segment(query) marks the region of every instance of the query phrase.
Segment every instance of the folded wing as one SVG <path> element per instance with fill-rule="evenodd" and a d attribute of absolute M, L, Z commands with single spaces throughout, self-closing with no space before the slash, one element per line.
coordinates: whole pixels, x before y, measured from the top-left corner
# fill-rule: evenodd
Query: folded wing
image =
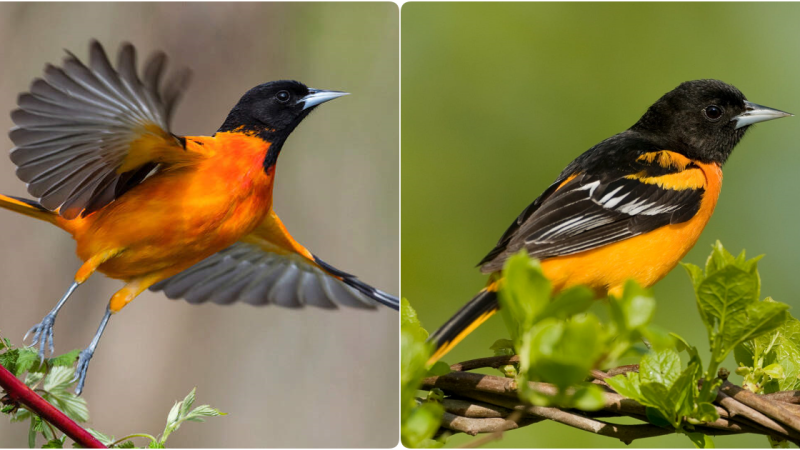
<path fill-rule="evenodd" d="M 501 269 L 506 258 L 524 247 L 532 257 L 543 259 L 582 252 L 642 234 L 670 224 L 682 223 L 692 218 L 699 210 L 704 192 L 704 175 L 699 167 L 688 165 L 668 172 L 659 167 L 655 167 L 662 172 L 657 176 L 652 176 L 646 171 L 610 179 L 582 173 L 557 182 L 519 216 L 495 247 L 480 263 L 482 272 L 490 273 Z M 689 185 L 685 186 L 669 185 L 673 177 Z"/>

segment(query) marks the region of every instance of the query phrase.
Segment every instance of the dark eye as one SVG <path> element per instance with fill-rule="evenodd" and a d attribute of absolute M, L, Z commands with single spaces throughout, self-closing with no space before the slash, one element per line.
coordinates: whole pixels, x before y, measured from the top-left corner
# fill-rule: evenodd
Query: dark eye
<path fill-rule="evenodd" d="M 708 120 L 712 121 L 716 121 L 720 119 L 724 112 L 723 108 L 715 105 L 710 105 L 703 110 L 704 114 Z"/>
<path fill-rule="evenodd" d="M 290 95 L 288 91 L 284 90 L 281 90 L 283 91 L 279 91 L 276 95 L 276 99 L 280 102 L 285 103 L 290 99 Z"/>

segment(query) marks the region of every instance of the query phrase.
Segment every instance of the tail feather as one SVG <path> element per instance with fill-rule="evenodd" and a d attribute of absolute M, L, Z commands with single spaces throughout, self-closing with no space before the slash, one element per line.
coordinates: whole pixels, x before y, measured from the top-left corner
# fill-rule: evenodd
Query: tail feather
<path fill-rule="evenodd" d="M 32 200 L 17 197 L 1 195 L 0 193 L 0 207 L 55 224 L 56 224 L 56 214 L 48 210 L 37 202 Z"/>
<path fill-rule="evenodd" d="M 490 287 L 483 290 L 463 307 L 441 327 L 429 337 L 429 342 L 434 342 L 436 350 L 427 363 L 432 365 L 447 353 L 465 337 L 495 313 L 499 307 L 497 293 Z"/>

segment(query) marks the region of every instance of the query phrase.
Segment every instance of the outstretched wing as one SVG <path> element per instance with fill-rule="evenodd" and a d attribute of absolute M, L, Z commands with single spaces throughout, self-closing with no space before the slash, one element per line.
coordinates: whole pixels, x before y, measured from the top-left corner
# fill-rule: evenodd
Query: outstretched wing
<path fill-rule="evenodd" d="M 641 165 L 634 173 L 609 178 L 585 173 L 577 173 L 558 181 L 520 215 L 503 236 L 497 246 L 480 262 L 482 272 L 488 273 L 500 270 L 507 257 L 525 248 L 531 256 L 542 259 L 578 253 L 643 234 L 666 225 L 686 222 L 699 211 L 705 188 L 706 179 L 702 169 L 679 155 L 664 151 L 643 154 L 638 161 Z"/>
<path fill-rule="evenodd" d="M 242 302 L 258 305 L 274 304 L 280 306 L 295 308 L 310 306 L 329 308 L 344 306 L 360 308 L 375 308 L 378 302 L 395 309 L 399 309 L 399 299 L 368 285 L 354 276 L 338 270 L 320 260 L 291 238 L 273 211 L 269 216 L 259 228 L 241 241 L 174 276 L 151 286 L 151 290 L 162 290 L 171 299 L 183 298 L 194 304 L 209 302 L 224 304 Z"/>
<path fill-rule="evenodd" d="M 17 167 L 17 176 L 28 185 L 28 190 L 44 207 L 70 219 L 96 211 L 109 203 L 143 180 L 159 164 L 189 158 L 181 139 L 168 132 L 171 114 L 188 81 L 188 70 L 178 71 L 161 90 L 160 85 L 166 62 L 165 54 L 159 52 L 151 56 L 145 66 L 142 81 L 136 73 L 136 53 L 132 44 L 123 44 L 119 52 L 116 71 L 111 65 L 101 45 L 92 40 L 88 67 L 70 52 L 61 67 L 46 65 L 43 79 L 34 79 L 29 91 L 18 96 L 19 109 L 10 114 L 16 126 L 8 133 L 15 146 L 11 153 L 11 159 Z"/>

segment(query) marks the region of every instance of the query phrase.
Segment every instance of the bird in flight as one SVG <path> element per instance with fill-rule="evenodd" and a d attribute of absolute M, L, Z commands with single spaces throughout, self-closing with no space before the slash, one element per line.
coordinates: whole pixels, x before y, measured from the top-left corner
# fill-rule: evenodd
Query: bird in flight
<path fill-rule="evenodd" d="M 287 139 L 304 118 L 319 105 L 347 93 L 309 88 L 297 81 L 273 81 L 256 86 L 243 95 L 213 136 L 179 136 L 169 130 L 173 111 L 189 80 L 188 70 L 178 71 L 162 83 L 166 62 L 165 53 L 157 52 L 146 61 L 141 79 L 137 73 L 136 50 L 126 42 L 119 50 L 116 67 L 112 66 L 101 44 L 91 41 L 88 65 L 69 53 L 61 67 L 46 65 L 43 78 L 37 78 L 18 99 L 19 108 L 10 113 L 16 126 L 8 133 L 15 146 L 10 155 L 17 174 L 35 200 L 0 195 L 0 207 L 48 222 L 71 234 L 77 244 L 77 256 L 84 262 L 64 295 L 42 321 L 28 331 L 43 360 L 46 348 L 53 353 L 53 328 L 57 314 L 77 287 L 97 271 L 127 283 L 111 297 L 90 346 L 80 352 L 76 372 L 78 395 L 83 390 L 88 366 L 110 317 L 147 289 L 164 292 L 169 298 L 182 298 L 193 304 L 208 302 L 227 304 L 238 302 L 299 308 L 309 306 L 332 309 L 338 307 L 375 308 L 379 303 L 398 310 L 398 299 L 321 260 L 292 238 L 271 206 L 277 159 Z"/>

